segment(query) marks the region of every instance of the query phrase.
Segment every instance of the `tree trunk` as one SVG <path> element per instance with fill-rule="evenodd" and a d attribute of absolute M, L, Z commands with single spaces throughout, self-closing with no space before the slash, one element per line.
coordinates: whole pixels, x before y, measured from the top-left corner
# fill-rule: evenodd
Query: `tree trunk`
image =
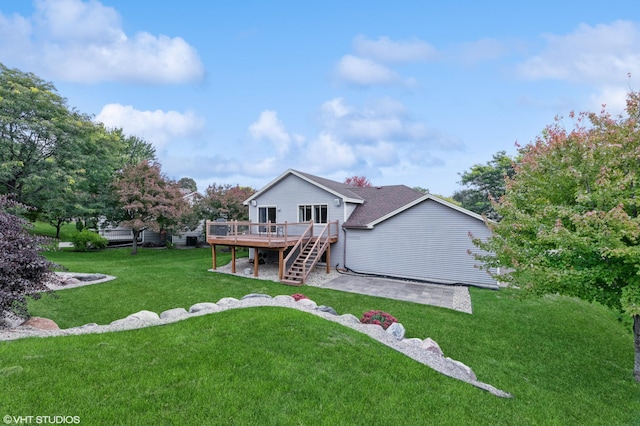
<path fill-rule="evenodd" d="M 133 255 L 137 254 L 137 242 L 138 236 L 139 236 L 141 231 L 137 230 L 132 230 L 133 237 L 132 248 L 131 254 Z"/>
<path fill-rule="evenodd" d="M 634 371 L 634 375 L 636 382 L 640 382 L 640 315 L 633 315 L 633 326 L 634 342 L 635 352 Z"/>
<path fill-rule="evenodd" d="M 59 240 L 60 238 L 60 233 L 61 227 L 63 223 L 64 222 L 58 221 L 57 222 L 55 226 L 56 230 L 56 234 L 55 238 Z"/>

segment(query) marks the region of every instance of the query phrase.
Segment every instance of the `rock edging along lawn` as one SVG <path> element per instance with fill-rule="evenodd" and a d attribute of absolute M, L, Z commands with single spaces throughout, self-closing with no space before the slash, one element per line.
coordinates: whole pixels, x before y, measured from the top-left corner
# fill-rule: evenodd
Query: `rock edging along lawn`
<path fill-rule="evenodd" d="M 405 328 L 399 323 L 394 323 L 385 331 L 381 326 L 372 324 L 362 324 L 358 318 L 351 314 L 338 315 L 331 307 L 317 305 L 313 300 L 307 299 L 296 300 L 288 295 L 271 296 L 263 294 L 248 294 L 241 299 L 231 298 L 222 298 L 216 303 L 205 302 L 192 305 L 188 311 L 183 308 L 176 308 L 165 311 L 159 315 L 154 312 L 143 310 L 112 322 L 108 325 L 100 325 L 93 323 L 67 329 L 44 330 L 26 326 L 22 326 L 0 332 L 0 340 L 13 340 L 26 337 L 44 337 L 108 332 L 135 329 L 180 321 L 190 317 L 211 314 L 231 309 L 269 306 L 297 309 L 343 325 L 367 335 L 442 374 L 465 382 L 503 398 L 512 398 L 511 394 L 498 389 L 491 385 L 478 381 L 472 369 L 460 362 L 445 356 L 437 343 L 431 339 L 405 338 Z"/>

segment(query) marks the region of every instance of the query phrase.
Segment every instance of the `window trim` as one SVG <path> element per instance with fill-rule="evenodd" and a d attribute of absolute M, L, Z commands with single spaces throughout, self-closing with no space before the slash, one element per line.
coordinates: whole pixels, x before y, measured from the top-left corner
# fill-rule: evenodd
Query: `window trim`
<path fill-rule="evenodd" d="M 318 203 L 316 204 L 299 204 L 297 207 L 297 214 L 299 222 L 307 222 L 310 220 L 316 224 L 324 224 L 328 223 L 329 217 L 329 207 L 328 203 Z M 304 214 L 306 217 L 307 213 L 307 207 L 312 218 L 306 220 L 302 217 L 303 209 L 305 209 Z M 321 221 L 322 219 L 322 213 L 323 209 L 325 213 L 324 217 L 325 221 Z M 316 214 L 318 211 L 320 215 L 320 218 L 316 218 Z"/>

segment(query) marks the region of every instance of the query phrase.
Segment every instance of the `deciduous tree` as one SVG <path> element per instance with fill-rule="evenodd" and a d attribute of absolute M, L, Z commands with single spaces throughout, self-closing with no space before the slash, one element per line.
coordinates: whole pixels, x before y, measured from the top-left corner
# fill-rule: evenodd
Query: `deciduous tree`
<path fill-rule="evenodd" d="M 640 218 L 638 214 L 640 201 L 640 134 L 639 113 L 640 93 L 629 93 L 625 115 L 613 118 L 607 112 L 570 114 L 576 125 L 569 131 L 563 127 L 560 120 L 551 125 L 533 142 L 519 150 L 522 156 L 513 176 L 507 179 L 505 195 L 493 206 L 502 219 L 499 223 L 489 223 L 494 233 L 486 242 L 475 240 L 479 247 L 493 254 L 479 257 L 489 267 L 502 267 L 503 274 L 495 278 L 515 285 L 528 294 L 558 293 L 598 302 L 631 315 L 633 319 L 635 353 L 634 376 L 640 382 Z"/>
<path fill-rule="evenodd" d="M 462 173 L 460 184 L 469 187 L 455 192 L 451 198 L 462 204 L 462 207 L 479 214 L 484 215 L 493 220 L 500 219 L 493 208 L 491 200 L 497 200 L 505 193 L 505 179 L 513 176 L 514 172 L 514 166 L 517 160 L 508 156 L 505 151 L 501 151 L 493 155 L 493 159 L 485 164 L 475 164 L 469 170 Z"/>
<path fill-rule="evenodd" d="M 44 81 L 31 73 L 24 73 L 16 69 L 9 69 L 0 63 L 0 194 L 15 194 L 17 201 L 36 206 L 31 201 L 45 190 L 50 175 L 59 168 L 59 151 L 73 140 L 74 118 L 85 119 L 78 114 L 75 118 L 73 113 L 68 107 L 65 99 L 58 94 L 53 84 Z"/>
<path fill-rule="evenodd" d="M 243 205 L 243 202 L 255 193 L 255 189 L 248 187 L 242 187 L 238 185 L 225 184 L 219 185 L 215 183 L 206 188 L 203 198 L 197 203 L 201 218 L 210 219 L 224 218 L 228 220 L 248 220 L 249 216 L 248 206 Z"/>
<path fill-rule="evenodd" d="M 191 192 L 197 192 L 197 185 L 196 181 L 192 178 L 187 177 L 183 177 L 178 181 L 178 185 L 183 189 L 187 190 Z"/>
<path fill-rule="evenodd" d="M 106 130 L 102 124 L 94 123 L 91 117 L 68 107 L 66 99 L 60 96 L 52 83 L 44 81 L 35 75 L 8 68 L 0 64 L 0 194 L 15 194 L 16 200 L 34 208 L 29 215 L 48 221 L 59 230 L 62 224 L 78 218 L 85 219 L 99 216 L 103 211 L 114 173 L 126 164 L 136 164 L 142 160 L 155 159 L 155 151 L 152 145 L 134 136 L 125 136 L 121 129 Z"/>
<path fill-rule="evenodd" d="M 147 228 L 157 232 L 178 230 L 181 225 L 181 218 L 187 215 L 190 207 L 184 199 L 179 187 L 176 183 L 168 179 L 162 174 L 160 164 L 143 161 L 138 164 L 126 166 L 116 178 L 114 184 L 114 193 L 115 201 L 118 207 L 110 218 L 112 222 L 118 222 L 121 226 L 130 227 L 133 233 L 133 241 L 132 254 L 137 254 L 137 240 L 141 232 Z"/>
<path fill-rule="evenodd" d="M 345 178 L 345 179 L 344 183 L 348 185 L 358 186 L 361 187 L 368 187 L 372 186 L 371 181 L 370 183 L 369 179 L 364 176 L 360 176 L 354 175 L 355 176 Z"/>

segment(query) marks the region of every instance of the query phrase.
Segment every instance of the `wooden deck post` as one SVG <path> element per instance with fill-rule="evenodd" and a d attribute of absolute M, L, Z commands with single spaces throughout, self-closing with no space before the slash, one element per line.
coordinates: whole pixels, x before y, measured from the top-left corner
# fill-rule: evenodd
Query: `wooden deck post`
<path fill-rule="evenodd" d="M 259 261 L 259 250 L 256 246 L 254 249 L 254 277 L 258 277 Z"/>
<path fill-rule="evenodd" d="M 278 268 L 279 280 L 282 280 L 283 278 L 283 266 L 284 268 L 283 261 L 283 257 L 284 250 L 280 249 L 282 250 L 278 250 L 279 254 Z"/>
<path fill-rule="evenodd" d="M 235 274 L 236 272 L 236 246 L 230 246 L 231 251 L 232 255 L 232 273 Z"/>
<path fill-rule="evenodd" d="M 328 243 L 326 253 L 326 273 L 328 274 L 330 273 L 331 249 L 331 243 Z"/>
<path fill-rule="evenodd" d="M 216 270 L 216 253 L 215 244 L 213 244 L 211 245 L 212 249 L 212 269 L 215 270 Z"/>

